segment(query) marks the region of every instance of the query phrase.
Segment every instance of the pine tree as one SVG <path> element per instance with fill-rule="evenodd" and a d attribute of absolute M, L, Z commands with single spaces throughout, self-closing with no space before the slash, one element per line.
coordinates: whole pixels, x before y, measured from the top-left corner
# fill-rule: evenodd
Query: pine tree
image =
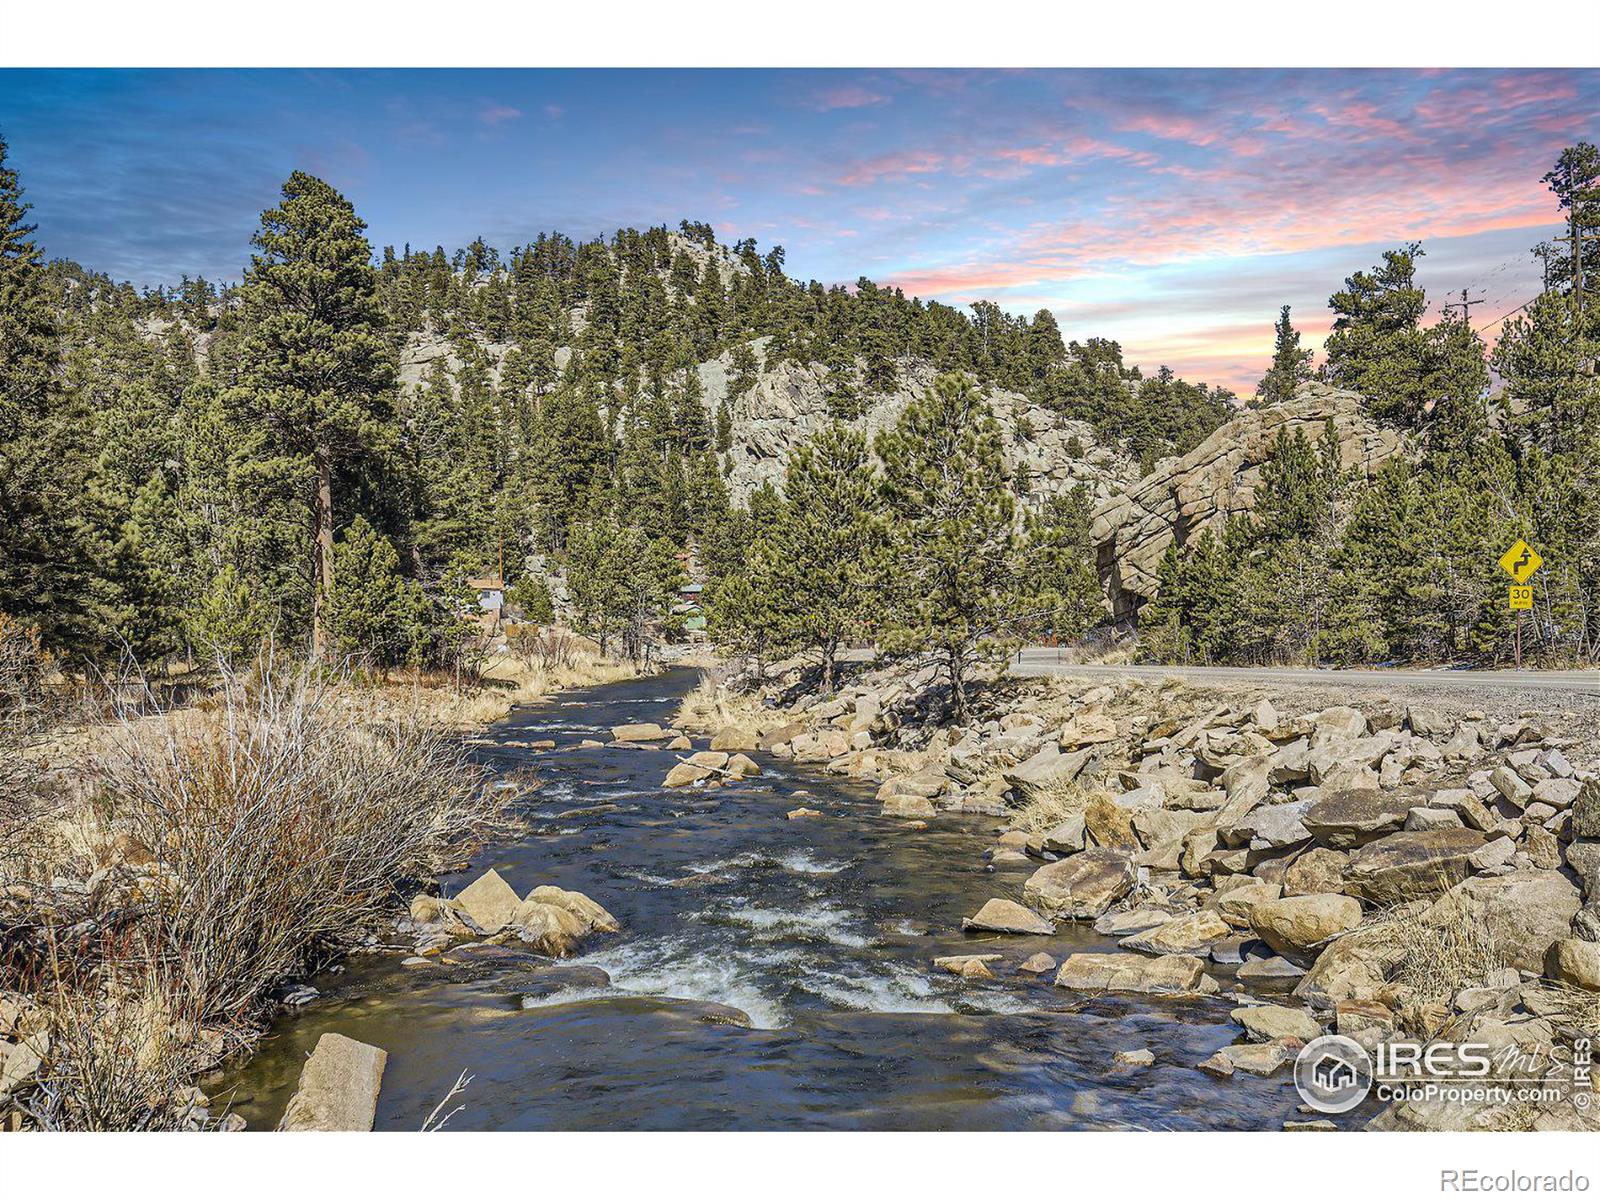
<path fill-rule="evenodd" d="M 332 640 L 342 654 L 384 666 L 394 665 L 404 660 L 410 648 L 408 622 L 413 610 L 394 546 L 358 514 L 335 543 L 334 588 L 328 611 L 328 624 Z"/>
<path fill-rule="evenodd" d="M 1300 335 L 1290 321 L 1290 306 L 1284 304 L 1275 327 L 1274 353 L 1271 367 L 1258 385 L 1256 403 L 1261 405 L 1285 402 L 1292 398 L 1297 387 L 1312 377 L 1311 362 L 1313 355 L 1312 350 L 1300 348 Z"/>
<path fill-rule="evenodd" d="M 836 658 L 839 648 L 868 627 L 881 600 L 885 535 L 879 508 L 878 487 L 865 436 L 836 423 L 823 429 L 798 448 L 789 461 L 784 480 L 784 503 L 770 533 L 771 564 L 767 583 L 780 616 L 779 635 L 786 646 L 818 656 L 823 690 L 833 690 Z"/>
<path fill-rule="evenodd" d="M 336 479 L 363 457 L 385 449 L 397 439 L 391 391 L 395 365 L 377 296 L 371 248 L 350 202 L 321 180 L 296 170 L 282 188 L 282 205 L 264 212 L 253 244 L 258 248 L 240 292 L 247 331 L 241 351 L 238 381 L 223 399 L 240 437 L 241 483 L 275 483 L 276 497 L 290 507 L 267 518 L 278 526 L 275 553 L 294 553 L 294 510 L 302 511 L 311 536 L 304 545 L 305 585 L 282 599 L 287 609 L 310 626 L 313 653 L 320 655 L 327 644 L 327 612 L 333 593 Z"/>
<path fill-rule="evenodd" d="M 60 381 L 61 333 L 56 304 L 44 272 L 17 174 L 8 164 L 6 143 L 0 140 L 0 610 L 38 630 L 45 648 L 94 655 L 105 647 L 111 622 L 106 606 L 104 550 L 94 539 L 88 506 L 89 451 L 85 441 L 90 415 Z"/>
<path fill-rule="evenodd" d="M 889 643 L 901 649 L 931 649 L 950 680 L 957 719 L 964 721 L 970 712 L 968 686 L 971 670 L 981 658 L 1003 640 L 1014 611 L 1019 579 L 1014 499 L 1005 487 L 1001 432 L 990 408 L 970 376 L 942 375 L 925 395 L 909 404 L 895 427 L 880 434 L 876 446 L 884 471 L 884 495 L 895 538 L 896 608 Z"/>
<path fill-rule="evenodd" d="M 1425 292 L 1415 283 L 1415 263 L 1422 253 L 1417 243 L 1384 253 L 1383 262 L 1369 272 L 1358 272 L 1345 280 L 1345 288 L 1330 297 L 1329 304 L 1336 315 L 1326 346 L 1327 360 L 1323 373 L 1330 383 L 1361 393 L 1375 417 L 1397 425 L 1414 426 L 1420 422 L 1427 399 L 1425 336 L 1420 324 L 1427 307 Z"/>

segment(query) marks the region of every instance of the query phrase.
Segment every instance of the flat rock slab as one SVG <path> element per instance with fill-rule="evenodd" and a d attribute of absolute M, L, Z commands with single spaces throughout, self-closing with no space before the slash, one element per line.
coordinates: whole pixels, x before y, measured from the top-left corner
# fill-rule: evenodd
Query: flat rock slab
<path fill-rule="evenodd" d="M 1378 789 L 1356 789 L 1332 793 L 1317 800 L 1305 812 L 1302 818 L 1303 825 L 1319 842 L 1333 849 L 1352 849 L 1386 833 L 1400 829 L 1418 799 L 1413 795 L 1382 791 Z"/>
<path fill-rule="evenodd" d="M 1486 844 L 1482 832 L 1461 828 L 1395 833 L 1365 845 L 1352 856 L 1346 877 L 1347 891 L 1375 903 L 1394 904 L 1445 891 L 1471 874 L 1470 857 Z"/>
<path fill-rule="evenodd" d="M 370 1131 L 373 1127 L 377 1101 L 388 1056 L 384 1050 L 335 1033 L 322 1034 L 301 1072 L 296 1092 L 289 1102 L 279 1127 L 280 1131 Z"/>
<path fill-rule="evenodd" d="M 649 742 L 666 740 L 671 734 L 656 723 L 634 723 L 621 725 L 611 728 L 612 739 L 619 742 Z"/>
<path fill-rule="evenodd" d="M 1119 943 L 1121 947 L 1158 955 L 1191 953 L 1207 948 L 1213 943 L 1229 936 L 1232 932 L 1231 926 L 1214 911 L 1202 910 L 1165 923 L 1155 928 L 1125 937 Z"/>
<path fill-rule="evenodd" d="M 1055 981 L 1056 986 L 1085 991 L 1147 993 L 1197 993 L 1217 990 L 1215 981 L 1205 974 L 1203 959 L 1187 955 L 1168 955 L 1152 959 L 1136 953 L 1077 953 L 1068 957 L 1058 972 Z"/>
<path fill-rule="evenodd" d="M 1270 1042 L 1288 1038 L 1308 1042 L 1322 1035 L 1322 1025 L 1304 1009 L 1279 1005 L 1267 1004 L 1241 1007 L 1231 1011 L 1232 1019 L 1244 1026 L 1249 1036 L 1255 1041 Z"/>
<path fill-rule="evenodd" d="M 973 931 L 1024 934 L 1052 934 L 1055 930 L 1054 924 L 1021 904 L 1001 898 L 994 898 L 987 901 L 974 916 L 965 918 L 962 923 L 964 929 Z"/>

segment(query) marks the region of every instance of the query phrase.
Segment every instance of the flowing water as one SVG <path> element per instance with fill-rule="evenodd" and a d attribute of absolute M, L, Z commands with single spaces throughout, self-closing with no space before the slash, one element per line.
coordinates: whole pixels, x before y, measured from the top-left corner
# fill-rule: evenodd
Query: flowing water
<path fill-rule="evenodd" d="M 878 817 L 872 789 L 761 755 L 762 777 L 714 790 L 660 788 L 676 756 L 658 749 L 577 746 L 629 721 L 669 722 L 695 674 L 684 671 L 576 692 L 514 713 L 488 733 L 492 743 L 553 737 L 559 749 L 545 754 L 495 743 L 479 753 L 497 771 L 535 769 L 543 784 L 526 798 L 527 836 L 481 854 L 470 870 L 444 881 L 451 893 L 493 866 L 521 893 L 546 882 L 587 893 L 618 917 L 624 932 L 591 944 L 572 962 L 604 968 L 611 984 L 498 948 L 455 953 L 459 966 L 402 967 L 400 954 L 357 955 L 342 972 L 313 980 L 325 993 L 308 1007 L 283 1015 L 251 1060 L 207 1082 L 207 1091 L 261 1129 L 276 1124 L 318 1035 L 331 1030 L 386 1048 L 389 1056 L 377 1113 L 378 1129 L 417 1130 L 463 1071 L 472 1077 L 450 1129 L 1051 1129 L 1055 1128 L 1274 1129 L 1300 1114 L 1288 1077 L 1213 1079 L 1194 1066 L 1240 1035 L 1224 998 L 1083 997 L 1014 970 L 1026 955 L 1115 948 L 1089 929 L 1067 925 L 1053 937 L 964 936 L 959 923 L 991 895 L 1019 899 L 1026 870 L 989 872 L 984 861 L 996 818 L 942 815 L 922 833 Z M 995 982 L 970 982 L 931 967 L 938 954 L 1004 951 Z M 1114 1052 L 1144 1047 L 1155 1051 L 1156 1065 L 1141 1071 L 1114 1067 Z M 706 1004 L 734 1006 L 750 1016 L 751 1029 L 709 1022 Z M 803 803 L 827 815 L 789 822 L 784 814 Z"/>

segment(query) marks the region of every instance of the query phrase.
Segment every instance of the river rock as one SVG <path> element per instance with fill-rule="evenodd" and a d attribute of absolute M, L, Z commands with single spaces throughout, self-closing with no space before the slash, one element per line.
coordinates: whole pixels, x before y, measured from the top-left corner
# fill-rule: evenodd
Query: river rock
<path fill-rule="evenodd" d="M 992 898 L 984 903 L 976 914 L 963 920 L 962 925 L 964 930 L 1022 934 L 1051 934 L 1055 932 L 1054 924 L 1020 904 L 1001 898 Z"/>
<path fill-rule="evenodd" d="M 972 961 L 985 964 L 1001 961 L 1005 956 L 997 953 L 984 953 L 943 956 L 933 959 L 934 966 L 960 976 Z"/>
<path fill-rule="evenodd" d="M 1294 1053 L 1282 1042 L 1247 1043 L 1224 1046 L 1210 1059 L 1198 1065 L 1200 1069 L 1225 1078 L 1239 1072 L 1265 1077 L 1275 1074 L 1293 1059 Z"/>
<path fill-rule="evenodd" d="M 909 819 L 923 819 L 935 817 L 938 812 L 932 801 L 924 796 L 904 794 L 896 794 L 884 799 L 879 816 Z"/>
<path fill-rule="evenodd" d="M 729 775 L 744 778 L 759 776 L 762 772 L 760 765 L 753 759 L 743 753 L 734 753 L 728 761 L 727 768 Z"/>
<path fill-rule="evenodd" d="M 802 806 L 787 812 L 786 816 L 788 820 L 793 820 L 820 817 L 824 815 L 818 810 Z"/>
<path fill-rule="evenodd" d="M 709 769 L 713 771 L 719 771 L 726 767 L 730 757 L 728 753 L 718 750 L 707 750 L 697 752 L 689 756 L 686 761 L 695 766 Z"/>
<path fill-rule="evenodd" d="M 485 935 L 494 935 L 504 928 L 511 920 L 522 900 L 497 871 L 490 869 L 452 899 L 452 905 L 470 919 L 474 926 Z"/>
<path fill-rule="evenodd" d="M 1134 1049 L 1136 1050 L 1118 1051 L 1113 1056 L 1113 1064 L 1136 1069 L 1147 1067 L 1153 1064 L 1155 1060 L 1154 1052 L 1147 1048 Z"/>
<path fill-rule="evenodd" d="M 1038 869 L 1025 883 L 1023 897 L 1029 907 L 1046 915 L 1075 920 L 1092 920 L 1132 890 L 1136 877 L 1131 857 L 1124 852 L 1113 848 L 1093 848 Z"/>
<path fill-rule="evenodd" d="M 1213 909 L 1231 926 L 1241 929 L 1250 928 L 1252 914 L 1256 906 L 1262 902 L 1279 899 L 1284 890 L 1280 884 L 1262 882 L 1247 882 L 1224 891 L 1220 890 L 1206 903 L 1206 907 Z"/>
<path fill-rule="evenodd" d="M 1520 810 L 1526 806 L 1532 795 L 1532 789 L 1511 766 L 1502 764 L 1490 772 L 1489 782 L 1505 801 Z"/>
<path fill-rule="evenodd" d="M 1231 1014 L 1233 1020 L 1243 1025 L 1252 1041 L 1269 1042 L 1292 1038 L 1302 1042 L 1308 1042 L 1322 1035 L 1322 1025 L 1304 1009 L 1272 1004 L 1246 1006 L 1234 1009 Z"/>
<path fill-rule="evenodd" d="M 1569 935 L 1571 923 L 1582 904 L 1579 890 L 1557 870 L 1526 870 L 1498 876 L 1480 876 L 1464 881 L 1439 898 L 1423 915 L 1424 922 L 1444 927 L 1470 926 L 1480 931 L 1503 962 L 1520 970 L 1537 973 L 1544 970 L 1547 952 L 1553 943 Z"/>
<path fill-rule="evenodd" d="M 335 1033 L 323 1033 L 303 1067 L 295 1093 L 290 1100 L 278 1128 L 283 1131 L 371 1131 L 378 1097 L 387 1059 L 386 1051 Z"/>
<path fill-rule="evenodd" d="M 1570 986 L 1591 991 L 1600 991 L 1600 944 L 1575 938 L 1561 938 L 1551 944 L 1546 953 L 1544 971 L 1549 978 Z"/>
<path fill-rule="evenodd" d="M 713 773 L 710 769 L 685 761 L 674 765 L 663 781 L 663 787 L 670 788 L 686 787 L 710 777 Z"/>
<path fill-rule="evenodd" d="M 539 1000 L 558 993 L 574 990 L 598 990 L 610 987 L 610 975 L 601 968 L 584 964 L 562 964 L 545 966 L 534 972 L 528 982 L 522 985 L 524 993 L 524 1008 L 535 1007 L 528 1000 Z"/>
<path fill-rule="evenodd" d="M 795 762 L 822 762 L 838 758 L 849 752 L 850 748 L 848 735 L 838 729 L 824 729 L 797 735 L 789 742 Z"/>
<path fill-rule="evenodd" d="M 612 727 L 611 733 L 613 741 L 629 743 L 664 741 L 671 735 L 657 723 L 633 723 Z"/>
<path fill-rule="evenodd" d="M 1215 911 L 1201 910 L 1165 923 L 1153 929 L 1125 937 L 1119 943 L 1120 947 L 1158 955 L 1183 954 L 1199 951 L 1232 934 L 1231 926 Z"/>
<path fill-rule="evenodd" d="M 1485 844 L 1483 833 L 1462 828 L 1395 833 L 1365 845 L 1352 856 L 1344 884 L 1350 893 L 1375 903 L 1392 904 L 1445 891 L 1471 873 L 1470 856 Z"/>
<path fill-rule="evenodd" d="M 583 919 L 566 907 L 530 898 L 520 903 L 509 923 L 509 932 L 539 953 L 554 957 L 565 957 L 573 952 L 590 929 Z"/>
<path fill-rule="evenodd" d="M 1355 928 L 1361 921 L 1362 910 L 1358 899 L 1344 895 L 1323 894 L 1319 895 L 1289 896 L 1260 902 L 1251 910 L 1251 928 L 1273 949 L 1282 954 L 1303 956 L 1330 939 Z"/>
<path fill-rule="evenodd" d="M 752 751 L 757 749 L 757 737 L 753 732 L 730 724 L 717 730 L 713 733 L 710 743 L 710 748 L 715 751 L 738 752 Z"/>
<path fill-rule="evenodd" d="M 526 901 L 551 904 L 567 910 L 584 923 L 586 932 L 615 933 L 620 931 L 620 924 L 605 908 L 584 894 L 550 885 L 535 887 L 525 898 Z"/>
<path fill-rule="evenodd" d="M 1595 775 L 1584 782 L 1571 804 L 1571 833 L 1574 838 L 1592 839 L 1600 837 L 1600 775 Z"/>
<path fill-rule="evenodd" d="M 1046 974 L 1056 969 L 1058 963 L 1049 953 L 1039 952 L 1032 955 L 1019 965 L 1018 970 L 1032 974 Z"/>
<path fill-rule="evenodd" d="M 1400 829 L 1415 801 L 1414 797 L 1373 789 L 1337 791 L 1320 798 L 1306 810 L 1303 819 L 1305 827 L 1317 841 L 1333 849 L 1352 849 L 1383 835 Z"/>
<path fill-rule="evenodd" d="M 1136 953 L 1074 953 L 1067 958 L 1057 973 L 1054 985 L 1082 991 L 1144 993 L 1148 994 L 1212 992 L 1216 990 L 1216 982 L 1205 974 L 1203 959 L 1189 955 L 1168 955 L 1152 958 Z"/>

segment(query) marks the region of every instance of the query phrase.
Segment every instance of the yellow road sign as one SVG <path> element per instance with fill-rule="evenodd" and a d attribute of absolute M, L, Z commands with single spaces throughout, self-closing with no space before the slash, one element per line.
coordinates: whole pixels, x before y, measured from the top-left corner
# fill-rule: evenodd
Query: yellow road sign
<path fill-rule="evenodd" d="M 1514 545 L 1499 559 L 1499 566 L 1519 584 L 1523 584 L 1542 566 L 1543 558 L 1522 539 L 1518 539 Z"/>
<path fill-rule="evenodd" d="M 1532 586 L 1512 585 L 1509 588 L 1509 606 L 1511 610 L 1531 610 L 1533 606 L 1533 590 Z"/>

